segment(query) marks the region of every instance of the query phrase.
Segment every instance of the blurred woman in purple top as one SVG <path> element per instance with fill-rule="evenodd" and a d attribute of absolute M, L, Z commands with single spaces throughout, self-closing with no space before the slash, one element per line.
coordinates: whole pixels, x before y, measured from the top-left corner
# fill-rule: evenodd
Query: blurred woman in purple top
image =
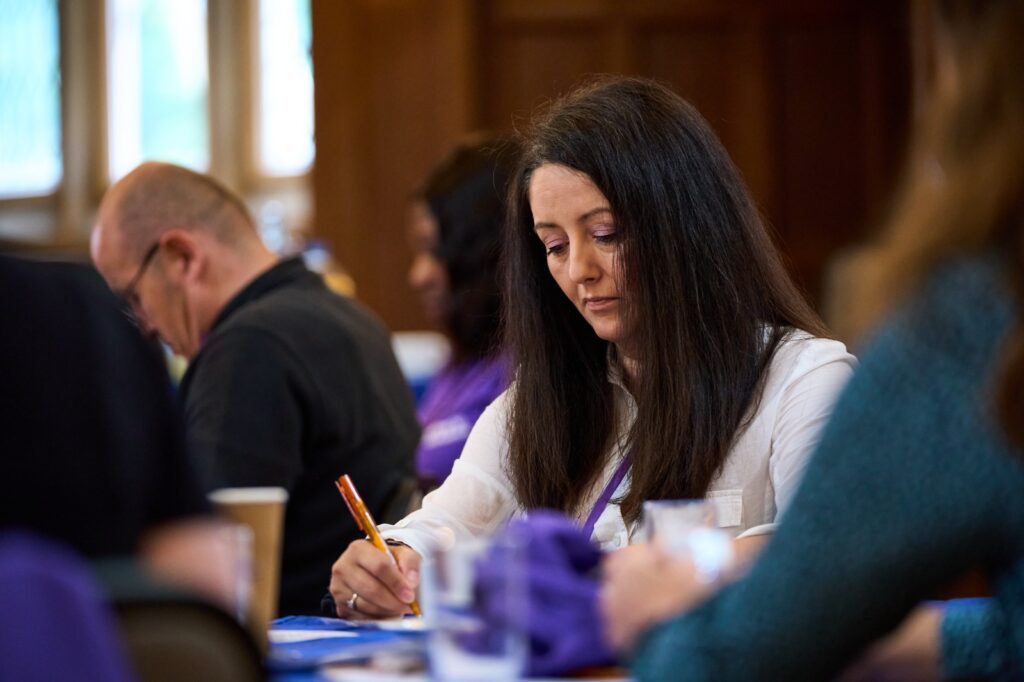
<path fill-rule="evenodd" d="M 480 413 L 507 387 L 506 363 L 498 348 L 500 298 L 497 277 L 501 226 L 504 215 L 504 195 L 513 155 L 511 146 L 498 137 L 461 144 L 432 172 L 418 192 L 410 212 L 410 234 L 415 255 L 409 273 L 409 285 L 420 294 L 427 317 L 444 331 L 452 346 L 451 359 L 426 390 L 420 402 L 418 414 L 423 427 L 422 438 L 416 454 L 417 473 L 424 491 L 437 486 L 447 477 Z"/>

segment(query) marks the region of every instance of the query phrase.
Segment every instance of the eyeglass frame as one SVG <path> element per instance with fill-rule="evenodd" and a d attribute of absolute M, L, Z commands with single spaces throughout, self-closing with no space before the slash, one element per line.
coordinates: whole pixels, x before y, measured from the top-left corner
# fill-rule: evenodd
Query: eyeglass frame
<path fill-rule="evenodd" d="M 158 240 L 149 247 L 144 256 L 137 270 L 126 286 L 120 291 L 119 296 L 127 302 L 133 310 L 138 308 L 139 301 L 136 289 L 161 246 L 161 242 Z"/>

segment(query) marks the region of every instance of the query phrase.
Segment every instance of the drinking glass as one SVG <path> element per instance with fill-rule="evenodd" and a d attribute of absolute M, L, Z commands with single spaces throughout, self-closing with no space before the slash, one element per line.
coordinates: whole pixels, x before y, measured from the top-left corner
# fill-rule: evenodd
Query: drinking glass
<path fill-rule="evenodd" d="M 428 644 L 428 656 L 432 679 L 444 682 L 502 682 L 519 679 L 524 667 L 526 651 L 525 620 L 526 600 L 523 543 L 515 537 L 505 535 L 491 540 L 460 540 L 451 548 L 434 552 L 422 565 L 421 603 L 430 633 Z"/>
<path fill-rule="evenodd" d="M 692 561 L 700 579 L 706 582 L 715 582 L 732 563 L 733 553 L 730 535 L 718 529 L 714 504 L 706 500 L 659 500 L 643 502 L 643 521 L 648 540 L 654 543 L 667 553 L 677 558 Z"/>

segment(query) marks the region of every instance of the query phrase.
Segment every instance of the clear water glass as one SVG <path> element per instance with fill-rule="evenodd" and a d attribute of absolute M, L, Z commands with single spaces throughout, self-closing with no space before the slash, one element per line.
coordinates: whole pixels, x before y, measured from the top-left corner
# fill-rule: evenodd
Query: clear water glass
<path fill-rule="evenodd" d="M 667 553 L 677 558 L 692 561 L 700 579 L 710 583 L 715 582 L 731 564 L 734 558 L 730 535 L 718 528 L 714 503 L 702 500 L 668 500 L 646 501 L 643 506 L 643 521 L 648 541 L 653 542 Z"/>
<path fill-rule="evenodd" d="M 526 602 L 523 543 L 509 536 L 492 540 L 460 540 L 453 548 L 434 552 L 424 563 L 422 569 L 421 603 L 430 633 L 428 643 L 428 654 L 431 678 L 443 682 L 502 682 L 520 679 L 524 668 L 526 652 L 525 617 Z"/>

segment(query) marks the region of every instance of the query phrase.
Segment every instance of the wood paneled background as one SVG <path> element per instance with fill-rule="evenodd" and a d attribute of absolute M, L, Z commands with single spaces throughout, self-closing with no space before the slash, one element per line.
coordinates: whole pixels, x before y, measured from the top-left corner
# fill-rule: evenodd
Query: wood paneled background
<path fill-rule="evenodd" d="M 772 227 L 798 281 L 815 297 L 830 256 L 868 232 L 882 215 L 901 159 L 910 110 L 911 11 L 908 3 L 895 0 L 349 0 L 313 0 L 313 53 L 316 93 L 317 158 L 313 178 L 316 234 L 328 240 L 357 283 L 359 295 L 396 331 L 426 326 L 405 276 L 410 259 L 405 233 L 406 200 L 417 183 L 463 134 L 478 129 L 505 130 L 591 73 L 624 73 L 657 77 L 694 103 L 712 124 L 735 159 Z"/>

